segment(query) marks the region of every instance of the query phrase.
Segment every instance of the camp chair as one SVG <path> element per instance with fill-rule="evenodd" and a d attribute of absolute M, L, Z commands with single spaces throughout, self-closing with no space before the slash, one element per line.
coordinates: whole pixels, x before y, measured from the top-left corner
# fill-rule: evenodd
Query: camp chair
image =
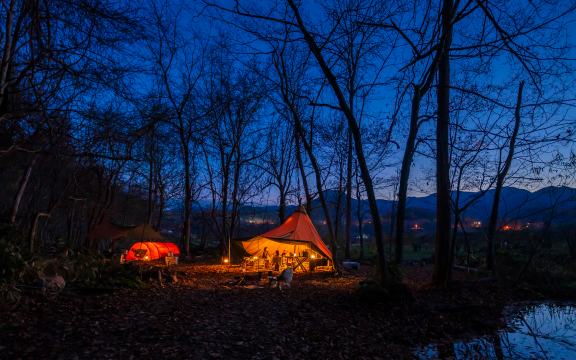
<path fill-rule="evenodd" d="M 254 259 L 251 257 L 245 257 L 244 260 L 245 264 L 246 262 L 246 267 L 254 267 L 255 265 Z"/>
<path fill-rule="evenodd" d="M 255 263 L 258 268 L 260 269 L 264 269 L 266 264 L 266 260 L 262 259 L 258 258 L 260 259 L 257 259 Z"/>

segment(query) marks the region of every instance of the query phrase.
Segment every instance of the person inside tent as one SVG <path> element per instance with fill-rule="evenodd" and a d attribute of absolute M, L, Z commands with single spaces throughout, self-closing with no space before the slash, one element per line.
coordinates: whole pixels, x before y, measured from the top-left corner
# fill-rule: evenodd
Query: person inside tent
<path fill-rule="evenodd" d="M 264 249 L 262 255 L 262 259 L 264 260 L 264 264 L 265 268 L 268 268 L 270 261 L 269 262 L 269 257 L 270 255 L 267 247 L 264 247 Z"/>

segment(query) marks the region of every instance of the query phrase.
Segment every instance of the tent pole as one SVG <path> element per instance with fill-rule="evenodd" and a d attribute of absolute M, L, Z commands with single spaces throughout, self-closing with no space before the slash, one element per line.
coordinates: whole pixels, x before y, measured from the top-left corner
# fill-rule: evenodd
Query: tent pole
<path fill-rule="evenodd" d="M 229 253 L 228 260 L 228 264 L 231 265 L 231 261 L 230 252 L 231 248 L 230 250 L 231 240 L 229 235 Z"/>

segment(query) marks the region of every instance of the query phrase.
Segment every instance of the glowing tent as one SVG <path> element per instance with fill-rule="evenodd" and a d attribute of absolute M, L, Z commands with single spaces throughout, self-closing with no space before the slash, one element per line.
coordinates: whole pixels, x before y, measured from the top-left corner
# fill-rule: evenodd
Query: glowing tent
<path fill-rule="evenodd" d="M 260 257 L 264 249 L 267 248 L 271 256 L 278 250 L 281 254 L 284 250 L 295 253 L 311 250 L 332 261 L 332 254 L 320 237 L 305 210 L 301 205 L 281 226 L 256 237 L 248 238 L 232 239 L 231 242 L 235 252 L 242 256 L 256 256 Z"/>
<path fill-rule="evenodd" d="M 171 252 L 176 256 L 180 255 L 180 251 L 178 247 L 174 243 L 152 242 L 138 242 L 133 245 L 126 256 L 126 260 L 134 260 L 138 258 L 135 255 L 135 250 L 147 250 L 143 258 L 147 260 L 153 260 L 161 258 L 169 255 L 169 252 Z"/>

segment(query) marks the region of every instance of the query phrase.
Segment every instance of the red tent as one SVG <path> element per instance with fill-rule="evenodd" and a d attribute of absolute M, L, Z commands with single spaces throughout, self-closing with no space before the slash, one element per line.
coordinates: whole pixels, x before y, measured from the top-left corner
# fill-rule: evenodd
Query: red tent
<path fill-rule="evenodd" d="M 136 258 L 134 250 L 143 249 L 147 250 L 144 259 L 149 260 L 153 260 L 161 258 L 169 255 L 169 252 L 171 252 L 176 256 L 180 255 L 180 251 L 178 247 L 174 243 L 156 242 L 138 242 L 133 245 L 127 255 L 125 260 L 134 260 L 138 258 Z"/>
<path fill-rule="evenodd" d="M 270 254 L 274 254 L 277 249 L 281 254 L 284 249 L 295 253 L 309 249 L 320 254 L 326 258 L 332 261 L 332 254 L 320 237 L 313 225 L 304 208 L 300 206 L 289 219 L 288 219 L 279 227 L 256 237 L 252 238 L 232 239 L 232 243 L 240 254 L 246 256 L 260 256 L 264 248 L 267 247 Z"/>

